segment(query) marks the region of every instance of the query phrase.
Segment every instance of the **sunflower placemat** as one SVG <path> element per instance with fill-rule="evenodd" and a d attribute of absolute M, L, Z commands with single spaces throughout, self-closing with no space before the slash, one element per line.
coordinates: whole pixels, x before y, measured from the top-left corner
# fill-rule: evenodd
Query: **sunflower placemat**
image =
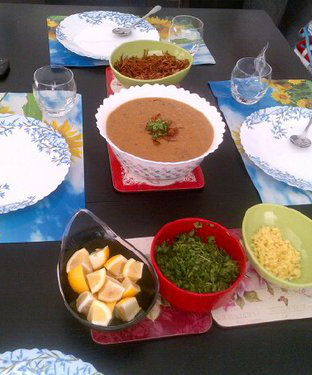
<path fill-rule="evenodd" d="M 60 134 L 65 139 L 69 149 L 71 158 L 69 171 L 64 180 L 57 188 L 46 197 L 40 200 L 36 203 L 17 210 L 5 210 L 2 212 L 8 212 L 0 215 L 0 242 L 5 243 L 26 242 L 57 241 L 61 239 L 66 225 L 74 213 L 81 208 L 85 208 L 85 198 L 84 177 L 83 154 L 82 99 L 81 95 L 77 94 L 76 102 L 73 108 L 66 116 L 51 120 L 51 118 L 45 118 L 35 100 L 33 94 L 27 93 L 2 93 L 0 96 L 0 115 L 13 114 L 29 117 L 43 122 L 50 126 Z M 6 193 L 5 189 L 9 187 L 2 181 L 0 181 L 0 198 Z M 6 132 L 4 121 L 0 123 L 0 135 L 2 130 Z M 20 150 L 21 155 L 24 150 Z"/>
<path fill-rule="evenodd" d="M 51 16 L 47 18 L 48 33 L 50 57 L 50 63 L 53 64 L 71 67 L 83 67 L 104 66 L 108 66 L 109 64 L 107 60 L 99 60 L 79 55 L 66 49 L 56 38 L 56 29 L 61 21 L 65 19 L 65 16 Z M 160 35 L 160 40 L 166 41 L 168 37 L 168 33 L 171 23 L 171 17 L 159 18 L 161 17 L 150 17 L 146 19 L 156 28 Z M 199 51 L 195 54 L 193 65 L 214 64 L 216 63 L 214 58 L 203 40 L 202 40 Z"/>
<path fill-rule="evenodd" d="M 233 139 L 242 158 L 248 173 L 261 198 L 262 202 L 267 203 L 273 203 L 285 205 L 312 204 L 312 191 L 304 190 L 291 186 L 272 177 L 257 166 L 248 158 L 243 149 L 240 139 L 240 128 L 245 119 L 254 112 L 266 108 L 278 106 L 288 106 L 312 109 L 312 81 L 308 80 L 272 80 L 269 88 L 265 96 L 257 103 L 253 105 L 244 105 L 237 102 L 231 95 L 231 81 L 225 81 L 209 82 L 210 87 L 215 97 L 217 98 L 219 107 L 223 113 L 230 130 Z"/>

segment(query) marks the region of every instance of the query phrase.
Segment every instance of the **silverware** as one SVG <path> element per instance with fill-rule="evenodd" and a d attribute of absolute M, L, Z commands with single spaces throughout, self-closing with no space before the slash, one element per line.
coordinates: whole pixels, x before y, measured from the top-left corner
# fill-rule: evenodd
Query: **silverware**
<path fill-rule="evenodd" d="M 131 25 L 127 27 L 118 27 L 113 29 L 112 32 L 120 36 L 127 36 L 131 34 L 131 29 L 133 28 L 141 22 L 146 18 L 153 14 L 154 14 L 162 9 L 163 8 L 159 5 L 156 5 L 156 6 L 152 8 L 150 12 L 149 12 L 138 20 L 138 21 Z"/>
<path fill-rule="evenodd" d="M 289 139 L 295 146 L 302 148 L 306 148 L 311 146 L 311 142 L 312 143 L 310 139 L 306 137 L 308 131 L 312 123 L 312 115 L 309 121 L 309 122 L 302 133 L 299 135 L 291 135 Z"/>
<path fill-rule="evenodd" d="M 263 71 L 266 65 L 265 53 L 269 46 L 269 42 L 267 42 L 263 49 L 261 51 L 259 55 L 255 58 L 255 62 L 254 63 L 256 71 L 261 79 L 263 72 Z"/>

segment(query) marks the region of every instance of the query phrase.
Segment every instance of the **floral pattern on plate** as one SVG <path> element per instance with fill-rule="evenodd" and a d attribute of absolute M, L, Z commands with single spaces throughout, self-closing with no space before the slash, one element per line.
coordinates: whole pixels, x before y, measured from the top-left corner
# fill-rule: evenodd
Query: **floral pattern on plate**
<path fill-rule="evenodd" d="M 24 375 L 32 374 L 51 375 L 59 374 L 78 375 L 100 375 L 92 365 L 74 357 L 73 355 L 67 355 L 57 350 L 39 349 L 18 349 L 12 352 L 8 351 L 0 355 L 0 374 L 15 375 L 19 374 Z"/>
<path fill-rule="evenodd" d="M 62 183 L 69 170 L 71 159 L 70 151 L 67 143 L 65 139 L 58 131 L 48 124 L 36 119 L 19 115 L 7 114 L 0 114 L 0 159 L 3 163 L 0 169 L 0 215 L 32 205 L 52 192 Z"/>
<path fill-rule="evenodd" d="M 69 172 L 62 183 L 50 194 L 44 198 L 39 200 L 36 204 L 32 204 L 24 199 L 17 201 L 26 209 L 16 209 L 20 207 L 6 207 L 7 213 L 0 216 L 0 242 L 4 243 L 50 241 L 57 241 L 62 238 L 63 228 L 75 212 L 81 208 L 85 208 L 83 153 L 82 99 L 81 95 L 77 94 L 76 101 L 74 107 L 65 117 L 61 118 L 53 119 L 42 113 L 32 93 L 8 93 L 0 93 L 0 114 L 18 114 L 24 117 L 30 117 L 43 122 L 53 128 L 66 140 L 71 155 L 70 167 Z M 8 182 L 3 181 L 0 177 L 0 206 L 2 209 L 4 203 L 11 192 L 13 185 L 7 189 Z M 2 169 L 2 161 L 0 161 L 0 176 Z M 33 194 L 27 198 L 34 199 Z M 14 154 L 18 155 L 20 152 Z"/>
<path fill-rule="evenodd" d="M 305 190 L 312 190 L 312 169 L 307 167 L 312 159 L 312 148 L 302 149 L 295 146 L 290 142 L 289 137 L 293 134 L 301 134 L 312 115 L 312 110 L 305 108 L 286 106 L 279 106 L 262 109 L 253 113 L 246 118 L 240 129 L 240 141 L 248 157 L 260 168 L 266 173 L 274 178 L 287 184 Z"/>
<path fill-rule="evenodd" d="M 122 43 L 134 40 L 142 39 L 159 40 L 159 34 L 155 27 L 145 20 L 144 20 L 132 29 L 132 33 L 126 37 L 121 37 L 112 33 L 112 29 L 116 27 L 123 27 L 134 23 L 140 18 L 134 15 L 111 11 L 92 11 L 72 15 L 61 21 L 55 32 L 57 40 L 67 49 L 79 55 L 101 60 L 108 60 L 112 51 Z"/>

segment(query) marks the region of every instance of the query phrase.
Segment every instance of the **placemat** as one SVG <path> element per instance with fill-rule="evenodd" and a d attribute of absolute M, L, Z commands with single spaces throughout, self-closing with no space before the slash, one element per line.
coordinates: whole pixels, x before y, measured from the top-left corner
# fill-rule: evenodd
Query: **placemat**
<path fill-rule="evenodd" d="M 211 313 L 195 313 L 184 311 L 171 305 L 159 296 L 158 300 L 153 308 L 146 318 L 134 326 L 124 330 L 116 332 L 98 332 L 91 329 L 91 337 L 97 344 L 106 345 L 130 342 L 151 340 L 186 335 L 200 334 L 208 332 L 212 325 L 212 320 Z M 153 237 L 129 238 L 129 242 L 149 258 L 150 249 Z"/>
<path fill-rule="evenodd" d="M 312 288 L 297 290 L 288 290 L 272 285 L 263 279 L 249 263 L 247 272 L 245 277 L 239 286 L 231 302 L 224 306 L 211 312 L 213 318 L 219 326 L 230 327 L 277 321 L 285 320 L 311 318 L 312 316 Z M 149 255 L 153 237 L 143 237 L 141 238 L 135 238 L 127 240 L 146 255 Z M 231 232 L 242 241 L 242 236 L 241 229 L 231 229 Z"/>
<path fill-rule="evenodd" d="M 50 61 L 51 64 L 61 65 L 75 67 L 80 67 L 105 66 L 109 65 L 108 60 L 99 60 L 78 55 L 68 50 L 56 39 L 55 30 L 61 21 L 67 17 L 65 16 L 50 16 L 47 18 Z M 150 17 L 146 19 L 159 31 L 161 40 L 166 41 L 171 23 L 171 17 Z M 202 41 L 199 51 L 195 54 L 193 65 L 212 64 L 216 63 L 214 58 L 210 52 L 204 41 Z"/>
<path fill-rule="evenodd" d="M 146 318 L 134 326 L 124 330 L 116 332 L 108 332 L 108 333 L 91 330 L 91 338 L 98 344 L 105 345 L 139 341 L 143 341 L 187 335 L 201 334 L 208 332 L 212 325 L 212 318 L 210 313 L 192 313 L 170 306 L 160 306 L 160 314 L 154 321 L 150 319 Z"/>
<path fill-rule="evenodd" d="M 231 95 L 231 81 L 208 82 L 214 95 L 218 99 L 218 104 L 225 118 L 231 132 L 232 137 L 242 158 L 248 173 L 261 198 L 262 202 L 286 205 L 293 205 L 308 204 L 312 203 L 312 192 L 303 190 L 290 186 L 285 183 L 276 180 L 264 172 L 254 164 L 250 160 L 245 153 L 240 142 L 240 127 L 246 118 L 252 113 L 263 108 L 271 107 L 279 105 L 297 106 L 305 108 L 312 108 L 312 81 L 306 80 L 272 80 L 270 86 L 265 96 L 257 103 L 253 105 L 244 105 L 237 102 Z"/>
<path fill-rule="evenodd" d="M 0 242 L 4 243 L 27 242 L 54 241 L 61 240 L 65 226 L 76 211 L 85 207 L 84 170 L 83 162 L 82 109 L 82 97 L 78 93 L 75 106 L 67 116 L 52 120 L 44 117 L 35 100 L 33 94 L 27 93 L 6 93 L 0 95 L 0 113 L 14 113 L 24 115 L 48 122 L 54 128 L 60 132 L 65 138 L 69 146 L 71 154 L 71 164 L 69 172 L 61 185 L 47 197 L 41 200 L 34 205 L 15 211 L 0 215 Z"/>

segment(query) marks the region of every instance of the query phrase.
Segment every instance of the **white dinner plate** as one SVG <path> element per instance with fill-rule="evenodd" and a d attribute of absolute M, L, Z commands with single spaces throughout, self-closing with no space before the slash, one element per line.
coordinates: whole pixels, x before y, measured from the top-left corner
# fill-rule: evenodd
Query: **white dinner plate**
<path fill-rule="evenodd" d="M 259 167 L 265 172 L 278 180 L 301 189 L 308 190 L 312 190 L 312 147 L 306 148 L 299 148 L 290 142 L 289 137 L 294 134 L 301 134 L 308 123 L 309 119 L 312 115 L 312 110 L 304 108 L 287 106 L 276 106 L 262 109 L 251 114 L 244 122 L 241 127 L 240 134 L 242 145 L 248 157 Z M 312 139 L 312 128 L 309 135 Z"/>
<path fill-rule="evenodd" d="M 54 191 L 62 182 L 69 171 L 71 155 L 68 145 L 64 137 L 51 126 L 43 122 L 29 117 L 24 117 L 19 115 L 3 114 L 0 117 L 0 214 L 8 213 L 34 204 Z"/>
<path fill-rule="evenodd" d="M 118 36 L 111 32 L 114 27 L 123 27 L 134 23 L 140 18 L 134 15 L 111 11 L 92 11 L 72 15 L 64 19 L 59 25 L 56 30 L 56 37 L 59 42 L 64 45 L 67 49 L 80 55 L 102 60 L 108 60 L 113 50 L 123 43 L 135 40 L 145 39 L 152 40 L 159 40 L 159 34 L 154 26 L 144 20 L 134 28 L 129 36 L 125 37 Z"/>
<path fill-rule="evenodd" d="M 48 375 L 65 374 L 72 375 L 76 374 L 95 375 L 101 375 L 90 363 L 84 362 L 82 360 L 70 355 L 65 354 L 57 350 L 39 349 L 17 349 L 12 352 L 10 351 L 0 354 L 0 374 L 13 375 L 23 374 L 27 375 L 34 374 Z"/>

